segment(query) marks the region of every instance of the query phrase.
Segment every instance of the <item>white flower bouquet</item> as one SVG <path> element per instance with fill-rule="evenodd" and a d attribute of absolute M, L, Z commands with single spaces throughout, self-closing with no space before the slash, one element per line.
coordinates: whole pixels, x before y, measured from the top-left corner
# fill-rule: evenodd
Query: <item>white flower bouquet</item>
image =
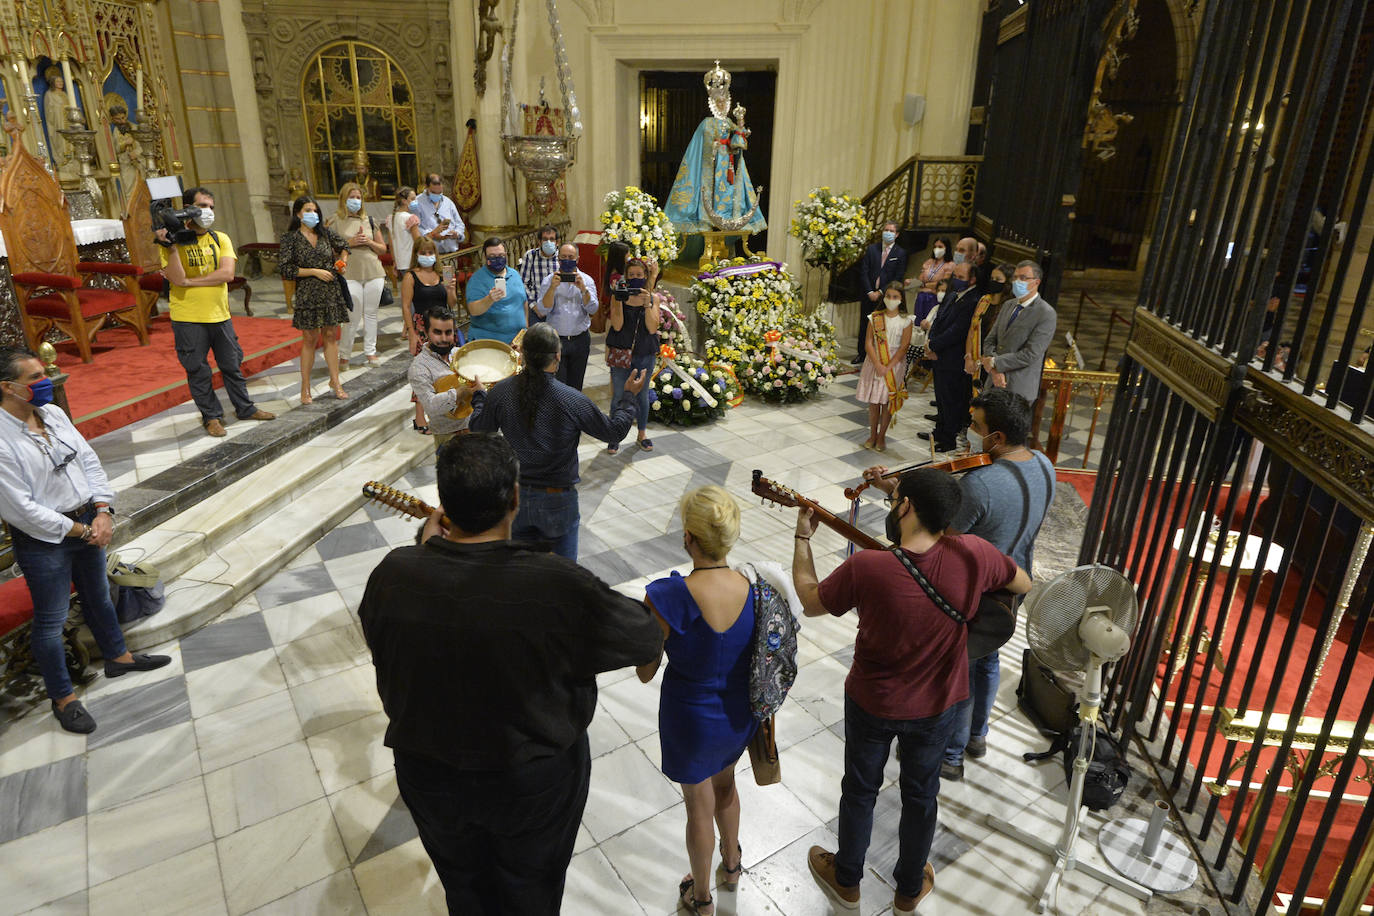
<path fill-rule="evenodd" d="M 601 240 L 603 246 L 617 240 L 628 245 L 635 256 L 656 259 L 661 266 L 666 266 L 677 258 L 679 252 L 678 237 L 667 217 L 652 197 L 637 187 L 627 186 L 623 190 L 607 192 L 604 199 L 605 208 L 599 217 L 603 229 Z"/>
<path fill-rule="evenodd" d="M 794 201 L 795 215 L 790 224 L 789 234 L 801 241 L 805 261 L 810 265 L 834 270 L 848 264 L 858 256 L 869 236 L 871 229 L 861 201 L 847 194 L 833 194 L 827 186 L 821 186 L 809 192 L 806 199 Z"/>
<path fill-rule="evenodd" d="M 649 382 L 650 420 L 670 425 L 690 426 L 713 421 L 723 416 L 739 393 L 735 382 L 728 371 L 719 367 L 708 368 L 699 360 L 689 354 L 673 353 L 671 347 L 664 345 L 659 353 L 672 353 L 673 363 L 682 371 L 691 377 L 700 391 L 661 362 Z"/>
<path fill-rule="evenodd" d="M 705 353 L 708 363 L 729 365 L 743 390 L 777 402 L 801 401 L 812 396 L 834 378 L 837 368 L 833 325 L 821 315 L 803 315 L 795 286 L 783 265 L 774 262 L 742 258 L 720 262 L 696 278 L 692 286 L 696 307 L 705 324 Z"/>

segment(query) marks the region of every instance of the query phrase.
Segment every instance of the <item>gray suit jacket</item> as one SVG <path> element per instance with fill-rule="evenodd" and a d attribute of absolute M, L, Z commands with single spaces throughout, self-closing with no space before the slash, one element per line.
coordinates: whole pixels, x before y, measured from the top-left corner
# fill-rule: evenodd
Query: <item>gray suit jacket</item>
<path fill-rule="evenodd" d="M 995 323 L 983 344 L 983 353 L 994 356 L 995 369 L 1006 374 L 1008 388 L 1020 394 L 1033 404 L 1038 397 L 1044 358 L 1057 329 L 1057 314 L 1053 306 L 1037 294 L 1022 309 L 1013 322 L 1011 318 L 1017 309 L 1015 299 L 1003 303 Z"/>

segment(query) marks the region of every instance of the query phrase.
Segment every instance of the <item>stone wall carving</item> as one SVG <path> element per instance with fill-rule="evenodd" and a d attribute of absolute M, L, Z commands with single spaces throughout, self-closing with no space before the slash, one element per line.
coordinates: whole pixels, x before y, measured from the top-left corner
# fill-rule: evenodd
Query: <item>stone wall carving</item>
<path fill-rule="evenodd" d="M 277 150 L 268 160 L 270 184 L 274 189 L 284 187 L 289 170 L 295 166 L 310 175 L 307 141 L 300 92 L 305 67 L 323 46 L 347 39 L 362 41 L 384 50 L 402 69 L 414 93 L 419 170 L 451 174 L 456 170 L 457 121 L 454 106 L 451 65 L 446 42 L 434 42 L 431 38 L 450 34 L 449 3 L 444 0 L 418 0 L 405 4 L 388 5 L 386 18 L 377 17 L 375 4 L 361 0 L 310 0 L 287 5 L 261 0 L 243 0 L 243 20 L 256 67 L 271 75 L 270 81 L 256 80 L 264 137 L 273 137 Z"/>

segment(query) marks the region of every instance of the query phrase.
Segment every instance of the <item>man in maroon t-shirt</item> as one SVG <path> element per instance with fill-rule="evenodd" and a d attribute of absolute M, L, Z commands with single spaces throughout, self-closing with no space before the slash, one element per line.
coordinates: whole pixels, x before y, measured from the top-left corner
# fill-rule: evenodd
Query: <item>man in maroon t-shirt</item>
<path fill-rule="evenodd" d="M 804 507 L 798 517 L 793 566 L 794 582 L 807 616 L 842 615 L 857 607 L 859 623 L 852 666 L 845 684 L 845 772 L 841 789 L 837 853 L 813 846 L 808 854 L 810 870 L 832 901 L 844 909 L 858 910 L 862 869 L 872 829 L 872 815 L 892 740 L 896 737 L 901 751 L 901 816 L 894 913 L 910 914 L 934 885 L 934 873 L 927 860 L 935 830 L 941 761 L 948 738 L 970 701 L 966 627 L 937 608 L 894 552 L 871 550 L 856 552 L 822 582 L 818 582 L 809 541 L 818 523 Z M 904 474 L 891 500 L 886 532 L 949 605 L 971 619 L 983 592 L 1003 588 L 1022 595 L 1031 587 L 1030 577 L 1009 558 L 978 536 L 944 534 L 961 503 L 961 488 L 952 476 L 941 471 L 923 469 Z"/>

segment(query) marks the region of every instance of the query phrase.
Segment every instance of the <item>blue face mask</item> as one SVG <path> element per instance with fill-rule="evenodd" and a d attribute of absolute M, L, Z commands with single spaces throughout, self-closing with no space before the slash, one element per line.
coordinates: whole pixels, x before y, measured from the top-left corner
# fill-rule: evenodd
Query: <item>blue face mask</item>
<path fill-rule="evenodd" d="M 436 256 L 432 255 L 419 255 L 417 258 L 417 263 L 420 267 L 429 268 L 433 267 L 436 261 Z"/>
<path fill-rule="evenodd" d="M 1024 297 L 1029 293 L 1028 281 L 1016 279 L 1012 283 L 1012 290 L 1014 297 L 1019 299 Z"/>
<path fill-rule="evenodd" d="M 488 258 L 487 263 L 488 269 L 495 274 L 504 274 L 507 266 L 507 258 L 503 255 Z"/>
<path fill-rule="evenodd" d="M 633 290 L 642 290 L 646 288 L 647 284 L 647 278 L 627 278 L 625 281 L 627 288 Z"/>
<path fill-rule="evenodd" d="M 346 202 L 346 208 L 351 213 L 358 213 L 362 207 L 362 201 L 358 198 L 349 198 Z"/>
<path fill-rule="evenodd" d="M 955 277 L 951 277 L 948 281 L 948 291 L 955 293 L 965 290 L 969 285 L 968 281 Z"/>
<path fill-rule="evenodd" d="M 437 205 L 442 202 L 444 196 L 440 193 L 428 192 L 427 196 L 430 202 Z"/>
<path fill-rule="evenodd" d="M 299 216 L 302 224 L 308 227 L 313 228 L 317 226 L 319 222 L 319 214 L 314 211 L 306 211 Z"/>
<path fill-rule="evenodd" d="M 953 255 L 953 263 L 956 265 L 966 263 L 966 259 L 963 253 L 956 250 Z"/>
<path fill-rule="evenodd" d="M 577 261 L 574 259 L 559 259 L 559 271 L 563 273 L 573 273 L 577 271 Z"/>
<path fill-rule="evenodd" d="M 557 253 L 558 247 L 556 242 L 546 240 L 541 243 L 541 251 L 545 257 L 554 257 Z"/>
<path fill-rule="evenodd" d="M 891 245 L 895 241 L 896 235 L 893 231 L 884 231 L 881 236 L 885 245 Z"/>
<path fill-rule="evenodd" d="M 54 388 L 52 379 L 46 377 L 26 386 L 29 393 L 28 403 L 35 408 L 51 403 L 53 399 Z M 16 382 L 13 384 L 22 385 L 22 383 Z"/>

